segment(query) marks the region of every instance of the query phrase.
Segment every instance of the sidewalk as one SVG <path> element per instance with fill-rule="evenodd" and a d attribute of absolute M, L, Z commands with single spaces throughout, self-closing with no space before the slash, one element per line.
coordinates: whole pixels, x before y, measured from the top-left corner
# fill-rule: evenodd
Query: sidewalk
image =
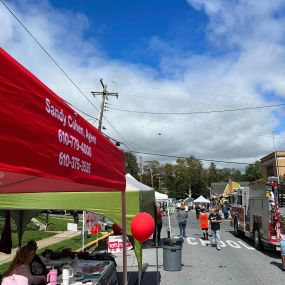
<path fill-rule="evenodd" d="M 75 237 L 80 235 L 80 231 L 75 232 L 69 231 L 63 231 L 51 237 L 47 238 L 37 241 L 37 244 L 39 249 L 44 248 L 48 246 L 62 241 L 68 239 Z M 16 253 L 17 249 L 18 248 L 13 248 L 11 254 L 0 253 L 0 265 L 4 263 L 12 261 Z"/>

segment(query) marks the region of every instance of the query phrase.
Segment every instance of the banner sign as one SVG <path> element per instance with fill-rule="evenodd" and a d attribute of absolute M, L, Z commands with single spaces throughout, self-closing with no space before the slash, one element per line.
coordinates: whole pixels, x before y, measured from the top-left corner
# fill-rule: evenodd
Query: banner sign
<path fill-rule="evenodd" d="M 94 227 L 96 223 L 97 225 L 98 219 L 96 214 L 92 212 L 87 212 L 86 210 L 85 215 L 85 230 L 89 232 L 90 232 L 91 228 L 93 228 L 93 225 Z"/>
<path fill-rule="evenodd" d="M 39 176 L 61 180 L 65 180 L 83 184 L 94 185 L 97 191 L 125 191 L 124 160 L 124 153 L 119 149 L 67 104 L 64 100 L 59 97 L 38 79 L 0 48 L 0 124 L 1 128 L 0 137 L 0 170 L 22 173 L 32 176 Z M 31 189 L 31 190 L 39 193 L 40 189 Z M 1 192 L 5 191 L 5 186 Z"/>
<path fill-rule="evenodd" d="M 110 253 L 123 252 L 123 243 L 122 236 L 120 235 L 118 236 L 109 236 L 108 241 L 108 252 Z M 127 236 L 127 240 L 126 244 L 127 250 L 131 250 L 133 248 L 131 243 L 128 239 L 128 237 Z"/>

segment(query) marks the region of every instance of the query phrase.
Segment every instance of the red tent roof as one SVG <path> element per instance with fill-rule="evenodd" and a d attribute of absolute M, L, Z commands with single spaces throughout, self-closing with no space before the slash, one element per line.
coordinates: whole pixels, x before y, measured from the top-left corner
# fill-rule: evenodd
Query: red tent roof
<path fill-rule="evenodd" d="M 49 192 L 108 191 L 125 191 L 124 158 L 124 153 L 115 146 L 90 124 L 37 78 L 4 51 L 0 47 L 0 175 L 0 193 Z"/>

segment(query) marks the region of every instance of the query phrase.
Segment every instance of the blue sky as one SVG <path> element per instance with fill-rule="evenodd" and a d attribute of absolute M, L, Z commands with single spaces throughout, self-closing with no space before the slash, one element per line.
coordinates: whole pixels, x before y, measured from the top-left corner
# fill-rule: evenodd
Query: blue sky
<path fill-rule="evenodd" d="M 151 46 L 151 38 L 157 38 L 173 52 L 180 54 L 202 53 L 215 51 L 207 44 L 205 36 L 205 29 L 208 22 L 208 18 L 203 11 L 198 11 L 192 8 L 183 0 L 175 1 L 175 6 L 173 1 L 169 0 L 147 1 L 114 1 L 110 0 L 102 1 L 83 1 L 65 0 L 61 1 L 53 0 L 51 4 L 61 9 L 71 10 L 75 12 L 83 12 L 88 18 L 89 26 L 85 36 L 95 38 L 100 42 L 101 48 L 109 57 L 148 65 L 159 68 L 160 51 L 158 47 Z"/>
<path fill-rule="evenodd" d="M 119 99 L 109 99 L 110 107 L 155 112 L 190 112 L 229 109 L 285 102 L 285 0 L 262 1 L 258 0 L 190 0 L 164 1 L 64 0 L 6 0 L 10 7 L 78 85 L 89 97 L 90 91 L 101 90 L 100 78 L 107 82 L 109 91 L 119 91 Z M 132 149 L 147 152 L 163 153 L 181 156 L 193 155 L 206 158 L 252 162 L 273 150 L 272 131 L 276 133 L 276 149 L 285 150 L 285 116 L 284 108 L 237 112 L 185 116 L 175 115 L 163 116 L 132 114 L 110 109 L 105 115 L 116 130 L 104 121 L 107 134 L 122 141 L 123 137 Z M 1 46 L 37 76 L 60 96 L 90 114 L 97 116 L 97 111 L 73 86 L 2 5 L 0 5 L 0 40 Z M 90 97 L 97 108 L 100 100 Z M 145 159 L 156 159 L 156 157 L 145 157 Z"/>

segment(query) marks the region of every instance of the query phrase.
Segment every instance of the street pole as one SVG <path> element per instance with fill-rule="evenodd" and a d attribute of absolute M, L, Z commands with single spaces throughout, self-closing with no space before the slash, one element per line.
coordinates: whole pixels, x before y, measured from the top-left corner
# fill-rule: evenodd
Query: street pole
<path fill-rule="evenodd" d="M 101 131 L 102 127 L 103 113 L 104 115 L 105 105 L 105 99 L 109 100 L 108 99 L 109 96 L 114 96 L 118 98 L 118 93 L 116 92 L 108 92 L 107 89 L 107 84 L 104 84 L 102 79 L 100 79 L 100 82 L 102 86 L 103 90 L 102 92 L 93 91 L 91 92 L 94 97 L 97 96 L 102 96 L 102 100 L 101 101 L 99 114 L 98 119 L 98 130 Z"/>
<path fill-rule="evenodd" d="M 153 189 L 154 187 L 153 175 L 153 171 L 151 167 L 150 171 L 151 177 L 151 183 Z"/>
<path fill-rule="evenodd" d="M 275 142 L 274 131 L 272 131 L 273 144 L 274 150 L 275 162 L 276 172 L 278 180 L 277 179 L 278 183 L 279 185 L 279 169 L 277 157 L 277 154 L 275 146 Z"/>
<path fill-rule="evenodd" d="M 159 188 L 161 191 L 162 187 L 162 182 L 161 181 L 162 177 L 157 177 L 159 180 Z"/>

